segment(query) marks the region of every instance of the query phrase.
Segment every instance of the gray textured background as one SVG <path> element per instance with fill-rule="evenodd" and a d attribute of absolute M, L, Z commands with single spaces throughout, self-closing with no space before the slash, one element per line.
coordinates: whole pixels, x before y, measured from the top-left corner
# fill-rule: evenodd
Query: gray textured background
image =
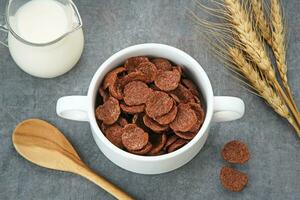
<path fill-rule="evenodd" d="M 31 77 L 20 70 L 13 61 L 5 47 L 0 46 L 0 199 L 113 199 L 111 196 L 93 184 L 80 177 L 71 174 L 44 169 L 34 165 L 25 160 L 16 153 L 11 142 L 11 134 L 16 124 L 27 118 L 42 118 L 55 124 L 70 140 L 84 160 L 89 165 L 97 172 L 102 174 L 138 199 L 273 199 L 300 199 L 300 142 L 287 122 L 279 117 L 257 97 L 249 93 L 228 75 L 220 64 L 207 52 L 202 40 L 192 28 L 191 24 L 186 16 L 186 7 L 192 7 L 193 3 L 188 0 L 143 0 L 138 1 L 120 0 L 101 1 L 93 0 L 75 0 L 83 20 L 85 36 L 85 49 L 79 64 L 72 70 L 63 76 L 48 80 Z M 240 96 L 246 103 L 246 113 L 243 119 L 227 123 L 215 124 L 211 131 L 206 144 L 199 154 L 190 162 L 181 168 L 172 172 L 161 175 L 148 176 L 135 174 L 121 169 L 108 160 L 100 151 L 93 140 L 88 124 L 69 121 L 58 118 L 55 112 L 55 105 L 58 98 L 65 95 L 86 94 L 88 86 L 92 76 L 99 66 L 103 62 L 112 54 L 131 45 L 146 42 L 165 43 L 182 49 L 199 61 L 210 77 L 216 95 L 227 95 Z M 252 158 L 245 166 L 237 167 L 249 174 L 249 184 L 242 193 L 232 193 L 223 189 L 219 182 L 218 174 L 220 169 L 225 163 L 220 156 L 220 151 L 225 142 L 234 139 L 242 139 L 249 145 Z M 300 106 L 299 78 L 300 22 L 300 1 L 296 0 L 285 1 L 285 8 L 289 24 L 290 41 L 288 50 L 289 80 L 294 92 L 296 100 Z M 2 12 L 4 7 L 4 0 L 0 0 L 0 7 Z"/>

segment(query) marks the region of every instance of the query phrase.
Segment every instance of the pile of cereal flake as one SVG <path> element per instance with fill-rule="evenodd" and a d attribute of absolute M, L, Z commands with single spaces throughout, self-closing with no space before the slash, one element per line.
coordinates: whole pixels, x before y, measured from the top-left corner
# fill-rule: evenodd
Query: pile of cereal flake
<path fill-rule="evenodd" d="M 95 113 L 100 128 L 110 142 L 116 146 L 131 153 L 141 155 L 159 155 L 172 152 L 182 147 L 195 137 L 202 125 L 205 115 L 203 107 L 200 100 L 201 96 L 197 87 L 191 80 L 187 78 L 180 66 L 173 65 L 169 60 L 162 58 L 151 58 L 142 56 L 128 58 L 121 67 L 117 67 L 108 73 L 106 75 L 99 88 L 99 94 L 97 98 L 97 107 Z"/>

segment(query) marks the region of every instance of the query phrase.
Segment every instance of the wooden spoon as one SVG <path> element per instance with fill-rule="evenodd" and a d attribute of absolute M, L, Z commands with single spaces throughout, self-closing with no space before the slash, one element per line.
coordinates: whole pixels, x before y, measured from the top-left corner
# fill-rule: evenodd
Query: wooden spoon
<path fill-rule="evenodd" d="M 91 181 L 111 194 L 118 199 L 134 199 L 104 178 L 96 174 L 88 167 L 83 162 L 71 144 L 57 128 L 45 121 L 37 119 L 29 119 L 18 124 L 13 133 L 12 139 L 14 146 L 18 153 L 28 160 L 40 166 L 51 169 L 75 173 L 82 176 Z"/>

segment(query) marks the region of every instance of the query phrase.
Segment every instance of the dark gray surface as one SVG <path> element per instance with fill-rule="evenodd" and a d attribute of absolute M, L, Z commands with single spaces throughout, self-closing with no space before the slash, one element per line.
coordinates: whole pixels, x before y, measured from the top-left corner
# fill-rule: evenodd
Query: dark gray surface
<path fill-rule="evenodd" d="M 137 1 L 121 0 L 117 1 L 77 0 L 77 4 L 83 20 L 85 36 L 85 49 L 81 59 L 77 66 L 64 76 L 48 80 L 31 77 L 20 70 L 13 61 L 5 47 L 0 46 L 0 184 L 0 199 L 113 199 L 111 196 L 93 184 L 80 177 L 71 174 L 44 169 L 34 165 L 25 160 L 16 153 L 11 142 L 11 134 L 16 124 L 22 120 L 29 118 L 41 118 L 51 122 L 64 132 L 78 151 L 84 161 L 97 172 L 102 174 L 138 199 L 279 199 L 300 199 L 300 142 L 287 122 L 279 117 L 257 97 L 249 93 L 228 75 L 220 64 L 207 52 L 202 40 L 192 28 L 191 24 L 185 15 L 185 8 L 192 6 L 192 2 L 188 0 L 167 0 Z M 121 169 L 108 160 L 100 151 L 93 140 L 88 124 L 69 121 L 58 118 L 55 112 L 55 105 L 58 98 L 65 95 L 80 94 L 86 94 L 88 86 L 92 76 L 99 66 L 103 62 L 112 54 L 130 45 L 147 42 L 165 43 L 182 49 L 199 61 L 210 77 L 216 95 L 228 95 L 239 96 L 246 102 L 246 112 L 244 118 L 234 122 L 215 124 L 211 131 L 207 142 L 201 151 L 191 162 L 179 169 L 166 174 L 149 176 L 135 174 Z M 220 184 L 218 175 L 221 167 L 226 164 L 220 157 L 220 151 L 225 142 L 234 139 L 242 139 L 249 145 L 252 157 L 248 164 L 239 168 L 249 174 L 249 185 L 242 193 L 232 193 L 224 190 Z M 294 92 L 296 100 L 300 106 L 299 79 L 300 21 L 300 2 L 296 0 L 290 0 L 286 2 L 285 8 L 289 23 L 290 42 L 288 50 L 289 80 Z M 3 11 L 4 1 L 0 0 L 0 7 Z"/>

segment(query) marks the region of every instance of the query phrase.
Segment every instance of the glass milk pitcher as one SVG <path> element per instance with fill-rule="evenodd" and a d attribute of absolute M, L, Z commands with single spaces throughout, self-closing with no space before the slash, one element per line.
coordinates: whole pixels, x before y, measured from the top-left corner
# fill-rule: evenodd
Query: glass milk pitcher
<path fill-rule="evenodd" d="M 72 0 L 9 0 L 7 4 L 5 16 L 5 22 L 0 26 L 0 30 L 4 31 L 8 33 L 8 37 L 7 41 L 0 42 L 4 45 L 7 46 L 13 59 L 22 70 L 34 76 L 44 78 L 52 78 L 63 74 L 70 70 L 78 61 L 82 53 L 84 44 L 84 38 L 82 28 L 82 22 L 78 11 Z"/>

